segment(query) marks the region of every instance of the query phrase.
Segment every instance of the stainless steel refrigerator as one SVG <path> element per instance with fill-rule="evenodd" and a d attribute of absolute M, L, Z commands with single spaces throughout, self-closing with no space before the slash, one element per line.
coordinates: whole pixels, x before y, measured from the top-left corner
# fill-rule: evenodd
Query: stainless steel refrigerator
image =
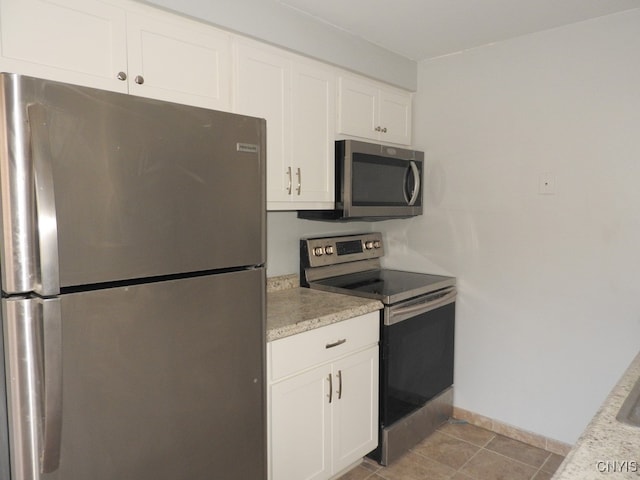
<path fill-rule="evenodd" d="M 0 345 L 0 478 L 14 480 L 89 480 L 266 479 L 264 356 L 265 285 L 265 120 L 2 73 L 0 77 L 0 247 L 2 298 L 2 341 Z"/>

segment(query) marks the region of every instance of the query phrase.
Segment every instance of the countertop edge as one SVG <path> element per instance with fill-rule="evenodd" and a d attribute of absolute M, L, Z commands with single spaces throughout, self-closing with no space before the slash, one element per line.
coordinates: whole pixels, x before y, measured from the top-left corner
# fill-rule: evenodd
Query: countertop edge
<path fill-rule="evenodd" d="M 616 420 L 616 416 L 624 401 L 640 376 L 640 353 L 638 353 L 608 396 L 553 477 L 552 480 L 590 480 L 602 479 L 603 475 L 612 474 L 615 478 L 636 479 L 640 478 L 640 428 L 625 424 Z"/>
<path fill-rule="evenodd" d="M 267 314 L 266 337 L 267 343 L 283 338 L 308 331 L 382 309 L 383 305 L 381 301 L 297 287 L 271 290 L 267 294 Z"/>

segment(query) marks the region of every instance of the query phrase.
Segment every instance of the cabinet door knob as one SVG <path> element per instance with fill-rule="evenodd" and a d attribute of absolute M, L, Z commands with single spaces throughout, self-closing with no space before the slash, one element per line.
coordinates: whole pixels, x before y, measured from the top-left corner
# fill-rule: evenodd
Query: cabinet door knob
<path fill-rule="evenodd" d="M 382 133 L 387 133 L 387 128 L 385 127 L 381 129 Z"/>
<path fill-rule="evenodd" d="M 292 193 L 292 170 L 290 166 L 289 166 L 287 170 L 288 181 L 288 185 L 287 190 L 288 195 L 291 195 Z"/>
<path fill-rule="evenodd" d="M 117 79 L 121 81 L 125 81 L 127 78 L 127 74 L 125 72 L 121 71 L 117 73 Z"/>
<path fill-rule="evenodd" d="M 375 131 L 380 132 L 382 131 L 382 127 L 378 126 L 375 128 Z"/>
<path fill-rule="evenodd" d="M 296 190 L 297 191 L 297 195 L 300 196 L 301 194 L 301 169 L 299 166 L 297 169 L 297 176 L 298 178 Z"/>
<path fill-rule="evenodd" d="M 136 84 L 141 85 L 144 83 L 144 78 L 142 76 L 138 75 L 137 75 L 134 80 Z"/>

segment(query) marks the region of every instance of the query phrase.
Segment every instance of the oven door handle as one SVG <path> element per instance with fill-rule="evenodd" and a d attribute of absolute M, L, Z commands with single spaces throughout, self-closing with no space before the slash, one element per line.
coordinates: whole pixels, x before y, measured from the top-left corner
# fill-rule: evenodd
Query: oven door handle
<path fill-rule="evenodd" d="M 424 301 L 404 307 L 389 307 L 389 315 L 385 315 L 385 325 L 393 325 L 409 318 L 415 316 L 431 311 L 443 306 L 454 302 L 457 295 L 457 291 L 455 287 L 451 287 L 445 291 L 427 296 Z"/>

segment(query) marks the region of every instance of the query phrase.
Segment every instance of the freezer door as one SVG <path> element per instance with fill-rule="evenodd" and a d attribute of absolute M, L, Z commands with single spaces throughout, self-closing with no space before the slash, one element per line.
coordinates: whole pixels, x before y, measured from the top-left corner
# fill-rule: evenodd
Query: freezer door
<path fill-rule="evenodd" d="M 264 170 L 265 166 L 265 120 L 2 73 L 0 77 L 0 165 L 2 213 L 2 256 L 3 291 L 10 293 L 33 291 L 46 295 L 57 294 L 59 288 L 131 279 L 261 264 L 265 262 L 264 230 L 265 218 Z"/>
<path fill-rule="evenodd" d="M 8 385 L 13 480 L 155 480 L 266 479 L 266 439 L 264 369 L 264 270 L 253 270 L 63 295 L 58 299 L 35 300 L 3 299 L 6 350 L 11 380 Z M 62 347 L 58 358 L 48 342 Z M 55 312 L 51 319 L 45 310 Z"/>

